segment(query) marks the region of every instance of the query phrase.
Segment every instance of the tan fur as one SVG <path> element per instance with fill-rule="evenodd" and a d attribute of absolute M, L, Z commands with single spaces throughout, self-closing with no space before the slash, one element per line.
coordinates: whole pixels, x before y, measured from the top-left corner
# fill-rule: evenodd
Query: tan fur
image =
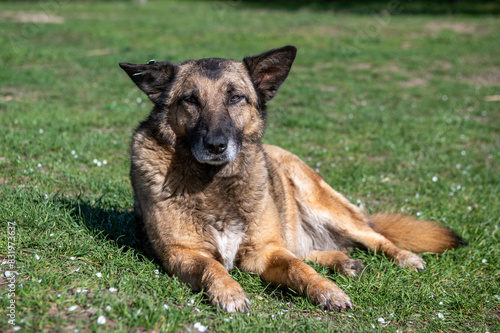
<path fill-rule="evenodd" d="M 213 58 L 187 62 L 180 64 L 163 63 L 136 65 L 124 63 L 119 64 L 155 104 L 150 117 L 139 126 L 134 135 L 131 148 L 131 178 L 135 199 L 135 211 L 138 235 L 169 273 L 176 275 L 195 290 L 204 290 L 211 301 L 229 312 L 248 310 L 249 300 L 242 288 L 227 272 L 235 266 L 243 270 L 257 273 L 265 281 L 290 288 L 306 295 L 312 302 L 330 310 L 341 310 L 353 307 L 349 297 L 329 279 L 324 278 L 301 260 L 312 260 L 353 278 L 363 272 L 363 264 L 348 257 L 347 252 L 357 247 L 386 252 L 400 266 L 423 269 L 425 262 L 411 251 L 442 251 L 458 244 L 458 238 L 452 232 L 429 221 L 417 221 L 409 217 L 379 214 L 369 216 L 333 189 L 315 172 L 296 156 L 280 148 L 260 143 L 265 127 L 266 102 L 274 96 L 287 75 L 295 56 L 296 48 L 288 46 L 239 61 Z"/>
<path fill-rule="evenodd" d="M 403 248 L 409 249 L 416 253 L 429 252 L 439 253 L 445 251 L 446 249 L 460 245 L 460 241 L 450 229 L 444 227 L 433 221 L 427 220 L 417 220 L 411 216 L 406 216 L 398 214 L 377 213 L 370 215 L 370 219 L 373 223 L 373 229 L 377 232 L 382 234 L 392 242 Z"/>

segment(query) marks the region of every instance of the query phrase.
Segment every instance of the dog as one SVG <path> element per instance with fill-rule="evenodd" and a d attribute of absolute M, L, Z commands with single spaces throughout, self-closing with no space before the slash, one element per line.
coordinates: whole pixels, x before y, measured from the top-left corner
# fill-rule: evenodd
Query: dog
<path fill-rule="evenodd" d="M 296 47 L 289 45 L 239 60 L 208 58 L 177 63 L 151 61 L 146 64 L 119 63 L 121 67 L 154 104 L 149 117 L 139 125 L 133 136 L 131 147 L 131 181 L 135 199 L 134 210 L 139 236 L 169 274 L 175 275 L 194 290 L 203 290 L 211 302 L 228 312 L 249 311 L 250 300 L 241 286 L 227 272 L 234 267 L 258 274 L 264 281 L 295 290 L 326 310 L 352 309 L 352 301 L 333 281 L 322 276 L 304 261 L 312 261 L 353 278 L 360 275 L 364 268 L 361 262 L 351 259 L 347 253 L 358 247 L 383 253 L 399 266 L 417 270 L 424 269 L 425 263 L 415 252 L 440 252 L 463 244 L 463 240 L 453 231 L 432 221 L 395 214 L 379 213 L 370 215 L 330 187 L 318 174 L 296 156 L 278 147 L 261 143 L 266 124 L 267 103 L 273 98 L 288 75 L 297 52 Z"/>

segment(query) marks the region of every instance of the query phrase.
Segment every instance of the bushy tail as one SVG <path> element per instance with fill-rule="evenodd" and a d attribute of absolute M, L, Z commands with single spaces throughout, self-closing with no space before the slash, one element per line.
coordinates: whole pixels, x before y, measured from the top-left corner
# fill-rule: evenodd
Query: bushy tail
<path fill-rule="evenodd" d="M 442 226 L 436 222 L 428 220 L 417 220 L 413 217 L 397 214 L 377 213 L 369 216 L 373 224 L 373 229 L 397 245 L 403 248 L 410 249 L 415 252 L 431 252 L 440 253 L 447 249 L 457 247 L 462 245 L 466 245 L 466 242 L 452 230 L 446 227 Z"/>

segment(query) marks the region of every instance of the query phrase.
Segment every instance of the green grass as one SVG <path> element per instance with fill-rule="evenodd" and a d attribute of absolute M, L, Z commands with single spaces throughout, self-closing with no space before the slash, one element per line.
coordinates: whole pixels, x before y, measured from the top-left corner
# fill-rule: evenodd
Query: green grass
<path fill-rule="evenodd" d="M 271 332 L 390 331 L 498 332 L 500 316 L 499 264 L 500 179 L 500 102 L 485 100 L 500 93 L 500 19 L 486 15 L 397 16 L 382 5 L 371 15 L 311 9 L 289 10 L 282 5 L 267 10 L 264 4 L 230 1 L 181 3 L 153 1 L 142 7 L 128 2 L 91 2 L 48 1 L 42 2 L 0 2 L 0 188 L 0 262 L 6 262 L 9 250 L 15 251 L 16 277 L 14 297 L 8 299 L 7 265 L 1 265 L 0 328 L 13 331 L 7 317 L 12 298 L 16 305 L 16 325 L 23 331 L 193 331 L 196 322 L 213 331 Z M 322 274 L 330 277 L 352 297 L 355 309 L 342 313 L 325 313 L 295 293 L 268 285 L 255 275 L 236 270 L 230 273 L 250 295 L 254 305 L 249 315 L 223 313 L 164 271 L 136 250 L 132 209 L 133 201 L 128 178 L 128 146 L 133 128 L 148 114 L 151 104 L 118 67 L 118 61 L 145 62 L 150 59 L 175 61 L 212 56 L 240 58 L 286 44 L 296 44 L 300 51 L 291 73 L 277 97 L 269 104 L 269 121 L 265 142 L 279 145 L 295 153 L 320 172 L 331 185 L 355 203 L 364 203 L 369 211 L 401 211 L 444 222 L 469 241 L 470 246 L 440 254 L 424 254 L 427 270 L 417 273 L 395 267 L 388 258 L 369 252 L 356 251 L 352 256 L 366 263 L 366 273 L 359 281 L 339 276 L 320 266 L 313 266 Z M 21 22 L 29 13 L 46 11 L 59 23 Z M 106 318 L 104 326 L 96 323 L 100 315 Z M 15 228 L 8 229 L 8 222 L 15 222 Z M 8 232 L 14 236 L 9 245 Z"/>

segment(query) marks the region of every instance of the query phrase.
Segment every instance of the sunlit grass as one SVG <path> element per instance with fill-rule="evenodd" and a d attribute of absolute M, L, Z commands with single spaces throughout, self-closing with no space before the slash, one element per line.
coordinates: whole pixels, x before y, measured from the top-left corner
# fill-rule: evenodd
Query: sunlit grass
<path fill-rule="evenodd" d="M 28 3 L 0 2 L 0 63 L 0 180 L 1 262 L 7 262 L 9 222 L 15 222 L 13 245 L 16 257 L 16 325 L 23 331 L 201 331 L 327 331 L 498 331 L 499 296 L 500 140 L 500 102 L 484 100 L 500 94 L 500 45 L 497 41 L 500 22 L 495 16 L 399 16 L 390 14 L 381 21 L 376 16 L 311 10 L 291 11 L 280 5 L 269 11 L 262 5 L 231 1 L 205 2 L 171 2 L 151 1 L 143 7 L 127 2 L 47 2 Z M 440 254 L 423 254 L 428 269 L 418 273 L 398 268 L 382 255 L 360 251 L 352 255 L 366 264 L 366 275 L 357 281 L 336 275 L 319 266 L 314 266 L 320 273 L 331 277 L 353 299 L 354 310 L 343 313 L 325 313 L 294 292 L 267 285 L 255 275 L 237 270 L 230 272 L 249 294 L 253 303 L 250 315 L 223 313 L 164 271 L 137 251 L 127 162 L 131 132 L 148 114 L 151 104 L 116 65 L 119 61 L 144 62 L 150 59 L 174 61 L 211 56 L 237 58 L 293 43 L 300 51 L 289 78 L 269 107 L 269 121 L 264 142 L 277 144 L 297 154 L 354 203 L 365 205 L 369 212 L 390 210 L 435 219 L 453 228 L 471 244 L 467 247 Z M 0 326 L 13 330 L 7 317 L 10 300 L 2 288 L 0 303 Z M 46 12 L 55 22 L 35 22 L 26 14 Z M 6 263 L 1 268 L 0 283 L 5 286 L 9 282 Z"/>

